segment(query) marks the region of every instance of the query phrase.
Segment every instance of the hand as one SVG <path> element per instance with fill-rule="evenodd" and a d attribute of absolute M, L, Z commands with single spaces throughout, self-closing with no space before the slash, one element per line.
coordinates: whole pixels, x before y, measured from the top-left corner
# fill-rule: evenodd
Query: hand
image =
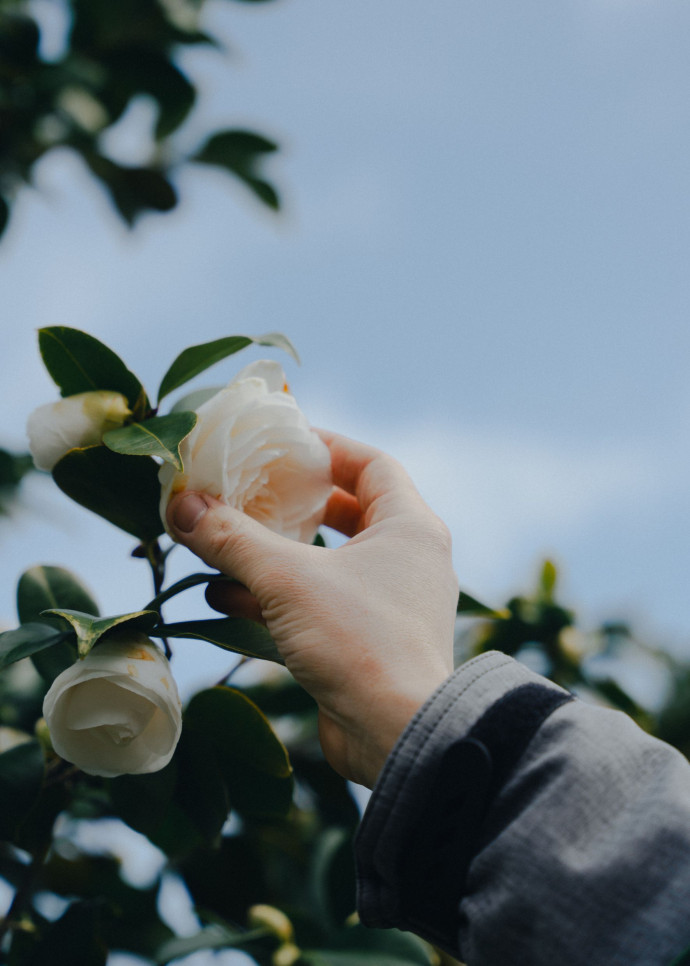
<path fill-rule="evenodd" d="M 392 458 L 375 449 L 333 434 L 320 432 L 331 451 L 334 489 L 326 509 L 324 523 L 350 538 L 343 546 L 333 549 L 302 545 L 273 533 L 258 522 L 205 494 L 183 493 L 171 500 L 167 519 L 173 535 L 205 561 L 242 584 L 211 584 L 207 595 L 212 606 L 225 613 L 264 621 L 293 676 L 318 702 L 320 739 L 326 758 L 342 776 L 372 787 L 391 749 L 415 712 L 452 671 L 452 649 L 458 587 L 451 560 L 451 541 L 446 527 L 424 502 L 402 467 Z"/>

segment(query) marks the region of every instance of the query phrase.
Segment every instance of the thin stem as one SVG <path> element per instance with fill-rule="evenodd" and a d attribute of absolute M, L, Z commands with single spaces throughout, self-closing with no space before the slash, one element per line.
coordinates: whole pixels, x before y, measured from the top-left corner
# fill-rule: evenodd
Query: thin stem
<path fill-rule="evenodd" d="M 244 654 L 231 670 L 222 678 L 218 681 L 216 686 L 225 686 L 240 668 L 252 659 Z"/>
<path fill-rule="evenodd" d="M 163 603 L 185 590 L 203 583 L 226 582 L 224 583 L 233 582 L 231 578 L 219 573 L 198 573 L 181 579 L 165 590 L 159 593 L 146 605 L 145 610 L 158 610 Z"/>
<path fill-rule="evenodd" d="M 164 583 L 165 575 L 165 566 L 167 553 L 163 552 L 158 541 L 154 539 L 145 545 L 146 557 L 151 568 L 155 595 L 160 595 Z M 170 659 L 173 655 L 167 638 L 163 637 L 161 639 L 163 645 L 166 658 Z"/>

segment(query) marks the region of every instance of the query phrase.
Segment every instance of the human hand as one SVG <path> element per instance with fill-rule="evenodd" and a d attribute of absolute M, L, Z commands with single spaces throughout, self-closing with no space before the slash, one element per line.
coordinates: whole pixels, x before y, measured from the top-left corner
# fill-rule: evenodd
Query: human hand
<path fill-rule="evenodd" d="M 344 777 L 372 787 L 391 749 L 415 712 L 452 671 L 453 632 L 459 586 L 451 562 L 451 541 L 446 527 L 424 502 L 401 465 L 383 452 L 334 434 L 320 432 L 331 452 L 334 487 L 323 522 L 351 539 L 334 549 L 299 544 L 274 533 L 244 514 L 203 493 L 183 493 L 172 499 L 168 509 L 168 524 L 177 541 L 187 546 L 209 565 L 238 580 L 240 584 L 210 584 L 207 596 L 212 607 L 231 615 L 264 621 L 293 676 L 315 699 L 319 707 L 319 733 L 326 760 Z"/>

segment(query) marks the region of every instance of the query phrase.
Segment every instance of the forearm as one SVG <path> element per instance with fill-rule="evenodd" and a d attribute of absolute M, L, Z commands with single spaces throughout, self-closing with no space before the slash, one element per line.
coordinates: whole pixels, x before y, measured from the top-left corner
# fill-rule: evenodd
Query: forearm
<path fill-rule="evenodd" d="M 564 692 L 505 656 L 491 653 L 466 664 L 431 698 L 402 736 L 382 773 L 361 827 L 357 843 L 360 916 L 369 925 L 394 925 L 415 931 L 464 959 L 471 966 L 615 965 L 667 966 L 690 941 L 690 766 L 677 752 L 645 735 L 623 715 L 569 700 Z"/>

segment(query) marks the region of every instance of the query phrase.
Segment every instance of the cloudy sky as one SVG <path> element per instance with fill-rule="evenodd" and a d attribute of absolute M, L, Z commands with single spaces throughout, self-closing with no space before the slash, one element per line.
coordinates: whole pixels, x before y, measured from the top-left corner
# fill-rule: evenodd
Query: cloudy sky
<path fill-rule="evenodd" d="M 544 555 L 561 563 L 563 598 L 581 611 L 586 627 L 605 617 L 629 617 L 653 639 L 690 645 L 690 467 L 689 304 L 690 200 L 690 60 L 687 55 L 690 9 L 682 0 L 528 0 L 516 5 L 483 0 L 346 0 L 290 0 L 248 5 L 209 2 L 213 28 L 228 40 L 229 56 L 197 50 L 185 62 L 201 89 L 201 120 L 186 135 L 192 144 L 204 126 L 249 126 L 277 139 L 283 148 L 267 167 L 286 201 L 278 218 L 262 210 L 221 173 L 192 169 L 178 178 L 183 201 L 176 213 L 145 218 L 132 234 L 120 225 L 104 197 L 69 154 L 46 158 L 0 246 L 5 445 L 23 447 L 26 414 L 55 395 L 36 352 L 35 328 L 58 323 L 83 328 L 111 345 L 152 388 L 181 348 L 228 334 L 282 330 L 298 345 L 303 366 L 284 360 L 292 388 L 311 420 L 387 449 L 403 460 L 426 498 L 452 528 L 461 586 L 492 604 L 529 587 Z M 143 564 L 126 559 L 133 542 L 36 479 L 28 485 L 13 521 L 0 523 L 3 557 L 0 620 L 12 623 L 15 579 L 33 563 L 63 563 L 84 576 L 108 612 L 134 609 L 145 603 Z M 144 102 L 133 108 L 111 146 L 121 160 L 137 160 L 138 133 L 151 117 Z M 206 378 L 229 380 L 241 363 L 230 359 Z M 192 568 L 180 550 L 178 572 Z"/>

